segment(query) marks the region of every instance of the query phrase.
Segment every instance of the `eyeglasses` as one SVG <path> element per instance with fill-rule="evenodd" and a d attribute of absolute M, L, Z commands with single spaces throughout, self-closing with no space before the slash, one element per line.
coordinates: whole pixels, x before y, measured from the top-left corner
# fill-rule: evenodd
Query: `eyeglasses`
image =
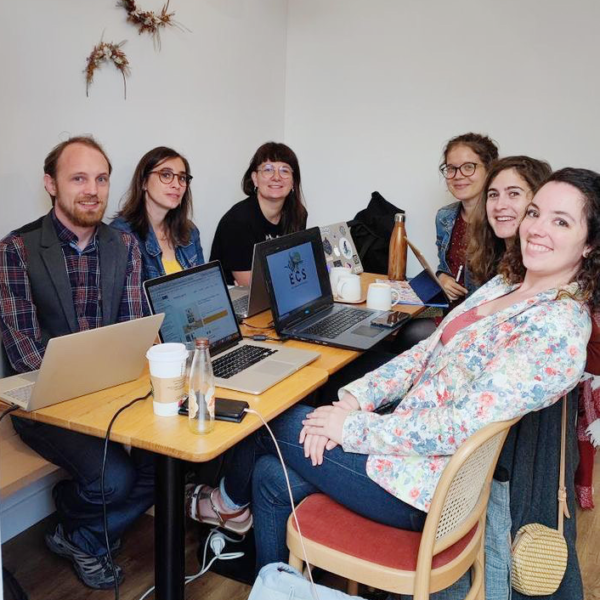
<path fill-rule="evenodd" d="M 440 170 L 445 179 L 453 179 L 456 175 L 459 170 L 463 176 L 468 177 L 474 174 L 479 163 L 470 162 L 466 162 L 459 166 L 449 165 L 445 164 L 440 167 Z"/>
<path fill-rule="evenodd" d="M 293 170 L 288 166 L 284 166 L 276 167 L 270 164 L 266 164 L 262 169 L 257 169 L 258 172 L 262 173 L 263 177 L 270 178 L 274 177 L 275 173 L 278 172 L 280 179 L 287 179 L 291 178 L 293 174 Z"/>
<path fill-rule="evenodd" d="M 187 187 L 193 179 L 193 176 L 186 174 L 181 174 L 183 173 L 176 174 L 169 170 L 163 170 L 159 171 L 151 171 L 150 174 L 157 174 L 160 180 L 164 184 L 169 184 L 173 181 L 174 177 L 177 177 L 179 184 L 183 187 Z"/>

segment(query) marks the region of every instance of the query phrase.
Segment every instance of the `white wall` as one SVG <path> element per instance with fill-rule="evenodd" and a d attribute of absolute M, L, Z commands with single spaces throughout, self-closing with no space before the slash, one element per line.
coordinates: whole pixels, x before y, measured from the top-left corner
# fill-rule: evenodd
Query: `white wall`
<path fill-rule="evenodd" d="M 200 228 L 206 255 L 219 218 L 234 202 L 243 198 L 239 182 L 255 149 L 266 140 L 283 138 L 287 9 L 287 0 L 171 0 L 171 9 L 176 11 L 176 19 L 192 31 L 169 29 L 162 33 L 162 51 L 155 51 L 150 36 L 139 36 L 115 0 L 21 0 L 0 4 L 0 191 L 0 236 L 48 211 L 50 204 L 42 186 L 42 164 L 47 151 L 71 134 L 92 133 L 104 145 L 114 165 L 108 216 L 112 215 L 140 156 L 156 145 L 170 145 L 188 157 L 194 176 L 195 220 Z M 128 40 L 124 48 L 132 67 L 125 101 L 121 76 L 111 64 L 100 69 L 86 99 L 84 75 L 85 59 L 104 32 L 104 41 Z M 145 0 L 139 3 L 145 9 L 160 10 L 164 0 Z"/>
<path fill-rule="evenodd" d="M 317 225 L 351 217 L 366 204 L 375 188 L 396 205 L 407 210 L 407 232 L 433 263 L 435 259 L 434 219 L 437 208 L 451 200 L 437 171 L 443 145 L 450 137 L 471 130 L 490 134 L 499 144 L 502 155 L 521 153 L 548 159 L 555 168 L 568 165 L 600 169 L 598 157 L 600 79 L 597 75 L 600 61 L 597 26 L 600 21 L 600 3 L 596 0 L 430 0 L 289 0 L 285 139 L 300 156 L 310 212 L 309 223 Z"/>

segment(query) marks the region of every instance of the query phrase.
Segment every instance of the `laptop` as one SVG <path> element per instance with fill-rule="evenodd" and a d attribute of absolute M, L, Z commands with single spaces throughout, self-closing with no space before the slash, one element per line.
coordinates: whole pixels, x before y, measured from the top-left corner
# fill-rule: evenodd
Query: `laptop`
<path fill-rule="evenodd" d="M 269 309 L 269 296 L 265 284 L 261 261 L 257 257 L 260 250 L 261 243 L 254 245 L 251 275 L 250 286 L 235 286 L 228 289 L 233 303 L 233 307 L 236 315 L 239 321 Z"/>
<path fill-rule="evenodd" d="M 244 341 L 239 327 L 220 263 L 214 261 L 184 271 L 145 281 L 143 285 L 152 313 L 165 312 L 165 318 L 159 333 L 161 341 L 191 344 L 198 337 L 208 337 L 216 385 L 221 387 L 255 394 L 259 394 L 319 357 L 319 352 L 289 348 L 277 343 L 267 343 Z"/>
<path fill-rule="evenodd" d="M 375 326 L 370 323 L 386 312 L 334 304 L 319 227 L 266 241 L 261 253 L 266 284 L 269 292 L 274 323 L 278 334 L 306 341 L 360 351 L 368 350 L 386 337 L 403 323 L 388 329 Z"/>
<path fill-rule="evenodd" d="M 145 354 L 154 342 L 163 319 L 163 313 L 151 316 L 53 338 L 48 342 L 40 369 L 0 379 L 0 399 L 19 406 L 25 411 L 33 411 L 84 395 L 137 379 L 142 373 L 147 363 Z"/>
<path fill-rule="evenodd" d="M 352 237 L 349 226 L 345 221 L 328 225 L 320 228 L 327 269 L 329 271 L 334 267 L 347 267 L 352 269 L 352 273 L 359 274 L 364 271 L 361 261 Z"/>
<path fill-rule="evenodd" d="M 449 306 L 450 300 L 445 292 L 441 282 L 419 249 L 407 238 L 407 243 L 423 268 L 423 271 L 411 279 L 408 283 L 416 295 L 415 302 L 408 302 L 406 303 L 445 308 Z"/>

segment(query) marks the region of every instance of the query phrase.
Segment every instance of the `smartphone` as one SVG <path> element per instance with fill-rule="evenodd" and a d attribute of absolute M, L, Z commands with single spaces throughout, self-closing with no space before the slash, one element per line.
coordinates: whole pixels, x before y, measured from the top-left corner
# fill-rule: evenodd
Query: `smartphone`
<path fill-rule="evenodd" d="M 380 327 L 389 328 L 395 328 L 410 319 L 410 314 L 398 311 L 389 311 L 372 320 L 371 325 Z"/>
<path fill-rule="evenodd" d="M 215 403 L 215 419 L 218 420 L 234 422 L 241 422 L 246 415 L 245 409 L 250 407 L 249 406 L 248 402 L 229 399 L 216 398 Z M 188 400 L 186 399 L 179 408 L 178 413 L 181 415 L 188 416 Z"/>

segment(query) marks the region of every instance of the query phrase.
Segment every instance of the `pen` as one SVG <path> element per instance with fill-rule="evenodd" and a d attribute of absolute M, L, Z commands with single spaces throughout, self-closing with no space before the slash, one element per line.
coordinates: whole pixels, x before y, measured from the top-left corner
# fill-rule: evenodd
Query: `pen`
<path fill-rule="evenodd" d="M 462 275 L 463 269 L 463 265 L 460 265 L 458 270 L 456 278 L 456 282 L 459 283 L 461 275 Z"/>

